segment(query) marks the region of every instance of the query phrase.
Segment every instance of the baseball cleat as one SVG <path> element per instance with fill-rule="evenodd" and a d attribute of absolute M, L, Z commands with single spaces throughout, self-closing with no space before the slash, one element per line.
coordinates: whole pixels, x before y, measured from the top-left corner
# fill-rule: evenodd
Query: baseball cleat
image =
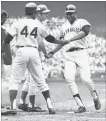
<path fill-rule="evenodd" d="M 28 107 L 27 104 L 20 104 L 19 103 L 18 108 L 24 111 L 28 111 Z"/>
<path fill-rule="evenodd" d="M 28 108 L 28 112 L 45 112 L 47 110 L 43 110 L 41 107 L 37 106 L 33 108 L 29 107 Z"/>
<path fill-rule="evenodd" d="M 95 109 L 98 110 L 101 108 L 101 104 L 99 98 L 97 98 L 93 100 L 94 102 Z"/>
<path fill-rule="evenodd" d="M 74 112 L 76 113 L 82 113 L 86 112 L 86 108 L 82 106 L 81 106 L 78 108 L 79 109 Z"/>
<path fill-rule="evenodd" d="M 52 108 L 47 109 L 49 110 L 49 114 L 56 114 L 56 111 Z"/>
<path fill-rule="evenodd" d="M 17 113 L 17 111 L 12 109 L 9 110 L 1 112 L 1 115 L 16 115 Z"/>

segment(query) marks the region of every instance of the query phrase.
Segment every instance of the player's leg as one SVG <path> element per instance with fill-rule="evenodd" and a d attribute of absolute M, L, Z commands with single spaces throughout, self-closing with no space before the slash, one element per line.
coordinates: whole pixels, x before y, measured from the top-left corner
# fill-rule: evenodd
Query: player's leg
<path fill-rule="evenodd" d="M 90 71 L 89 60 L 88 55 L 86 51 L 83 52 L 81 57 L 79 57 L 77 61 L 79 65 L 79 69 L 80 75 L 82 79 L 82 80 L 88 88 L 91 94 L 92 95 L 96 110 L 99 110 L 101 107 L 101 105 L 98 94 L 97 93 L 94 82 L 92 81 Z"/>
<path fill-rule="evenodd" d="M 29 72 L 28 70 L 27 72 L 26 80 L 29 84 L 28 92 L 29 94 L 29 101 L 28 108 L 29 110 L 33 108 L 34 110 L 35 100 L 35 96 L 37 93 L 38 92 L 37 87 L 33 79 L 32 78 L 30 73 Z"/>
<path fill-rule="evenodd" d="M 36 95 L 38 91 L 35 81 L 32 79 L 31 75 L 27 69 L 25 76 L 25 80 L 26 80 L 22 88 L 22 92 L 21 97 L 18 107 L 18 108 L 24 111 L 35 112 L 42 112 L 45 110 L 43 110 L 38 106 L 35 105 L 35 101 Z M 26 102 L 26 98 L 28 93 L 29 95 L 29 102 L 27 106 Z"/>
<path fill-rule="evenodd" d="M 5 80 L 5 70 L 4 67 L 5 69 L 4 64 L 1 59 L 1 84 L 2 84 L 3 84 L 4 78 Z M 2 85 L 1 85 L 2 89 L 1 93 L 2 91 L 3 93 L 4 88 L 3 90 L 3 85 Z M 1 104 L 1 108 L 4 108 L 4 106 L 5 105 Z"/>
<path fill-rule="evenodd" d="M 66 61 L 65 66 L 65 77 L 66 81 L 68 84 L 68 86 L 77 104 L 79 108 L 78 109 L 76 112 L 77 113 L 81 113 L 86 111 L 86 110 L 83 103 L 81 98 L 76 84 L 75 81 L 76 70 L 77 66 L 75 62 L 71 61 Z"/>
<path fill-rule="evenodd" d="M 25 79 L 25 81 L 22 88 L 21 98 L 19 102 L 18 108 L 24 111 L 28 111 L 28 107 L 26 103 L 26 98 L 28 93 L 28 89 L 29 89 L 29 81 L 28 81 Z M 26 76 L 26 75 L 25 75 Z M 26 78 L 26 77 L 25 78 Z"/>
<path fill-rule="evenodd" d="M 18 84 L 24 75 L 25 74 L 26 66 L 27 66 L 26 63 L 28 61 L 28 57 L 25 55 L 24 54 L 21 49 L 18 49 L 16 53 L 16 56 L 13 61 L 11 73 L 9 81 L 9 94 L 11 107 L 9 108 L 12 110 L 16 109 L 16 98 L 18 90 Z"/>
<path fill-rule="evenodd" d="M 38 90 L 36 82 L 34 81 L 30 73 L 29 74 L 29 70 L 28 72 L 27 79 L 30 80 L 29 85 L 29 91 L 28 89 L 29 94 L 29 98 L 28 111 L 31 112 L 41 112 L 45 111 L 43 110 L 38 106 L 34 103 L 37 101 L 35 101 L 37 93 L 38 93 Z"/>
<path fill-rule="evenodd" d="M 35 82 L 36 80 L 37 85 L 42 93 L 46 101 L 49 112 L 49 114 L 55 114 L 55 110 L 53 108 L 52 101 L 51 103 L 50 93 L 48 85 L 45 80 L 44 75 L 42 70 L 42 66 L 41 61 L 39 57 L 39 54 L 37 49 L 33 49 L 35 50 L 32 49 L 32 55 L 30 58 L 30 64 L 28 66 L 29 71 L 31 74 L 34 80 Z"/>
<path fill-rule="evenodd" d="M 28 92 L 23 90 L 22 90 L 21 98 L 19 103 L 22 104 L 26 104 L 26 99 Z"/>
<path fill-rule="evenodd" d="M 47 106 L 49 111 L 49 113 L 54 114 L 56 112 L 54 111 L 53 106 L 51 101 L 51 98 L 50 98 L 50 92 L 49 91 L 48 85 L 46 83 L 44 79 L 44 75 L 42 73 L 44 73 L 40 69 L 43 69 L 38 67 L 36 69 L 40 71 L 38 71 L 37 75 L 36 75 L 37 78 L 35 78 L 35 80 L 38 79 L 37 82 L 39 81 L 39 83 L 37 84 L 41 91 L 47 103 Z M 38 75 L 40 78 L 38 79 Z M 41 77 L 40 77 L 41 76 Z M 41 79 L 40 79 L 41 78 Z"/>
<path fill-rule="evenodd" d="M 6 66 L 8 65 L 4 65 L 3 61 L 2 63 L 1 61 L 1 78 L 2 84 L 1 82 L 2 92 L 4 92 L 5 88 L 9 87 L 8 86 L 8 83 L 7 83 L 10 75 L 11 65 Z M 1 105 L 2 109 L 4 106 L 5 105 Z M 3 94 L 2 95 L 3 97 Z"/>
<path fill-rule="evenodd" d="M 30 86 L 30 81 L 28 83 L 27 80 L 26 80 L 23 86 L 22 91 L 21 98 L 19 103 L 18 108 L 24 111 L 31 111 L 33 107 L 34 110 L 35 101 L 35 97 L 36 93 L 35 95 L 36 91 L 36 87 L 33 85 L 34 86 Z M 29 99 L 28 106 L 26 103 L 26 99 L 28 92 L 29 94 Z M 30 87 L 30 90 L 29 88 Z"/>
<path fill-rule="evenodd" d="M 29 88 L 29 92 L 28 90 L 29 94 L 29 98 L 28 111 L 31 112 L 43 112 L 46 110 L 42 110 L 42 108 L 38 106 L 37 106 L 35 102 L 37 101 L 35 101 L 36 99 L 36 95 L 37 97 L 38 90 L 37 86 L 35 82 L 32 78 L 30 74 L 30 79 Z"/>

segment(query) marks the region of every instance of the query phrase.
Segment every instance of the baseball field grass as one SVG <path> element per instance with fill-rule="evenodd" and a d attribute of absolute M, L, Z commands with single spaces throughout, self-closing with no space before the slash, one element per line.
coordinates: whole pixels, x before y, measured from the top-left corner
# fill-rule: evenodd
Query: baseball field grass
<path fill-rule="evenodd" d="M 106 94 L 105 96 L 106 90 L 106 81 L 101 81 L 101 79 L 99 80 L 94 80 L 98 94 L 99 94 L 102 105 L 101 109 L 97 111 L 98 110 L 95 110 L 92 98 L 87 88 L 81 81 L 77 81 L 78 88 L 85 106 L 86 106 L 87 112 L 79 114 L 75 114 L 74 111 L 75 110 L 78 108 L 69 90 L 65 81 L 48 81 L 48 82 L 50 89 L 51 96 L 53 104 L 56 110 L 56 114 L 54 115 L 49 115 L 46 105 L 45 101 L 40 91 L 36 97 L 36 104 L 40 106 L 47 111 L 45 112 L 39 112 L 41 113 L 35 112 L 24 112 L 18 109 L 18 111 L 17 115 L 12 116 L 14 115 L 3 116 L 1 117 L 1 121 L 105 121 L 106 119 L 106 104 L 105 106 L 106 100 Z M 8 83 L 7 82 L 3 82 L 2 85 L 2 95 L 1 102 L 7 107 L 9 106 L 9 102 L 8 89 L 7 87 Z M 21 83 L 19 86 L 19 90 L 17 98 L 17 105 L 18 105 L 21 93 L 22 85 Z M 28 99 L 27 97 L 27 101 L 28 103 Z M 4 109 L 5 111 L 5 108 Z"/>

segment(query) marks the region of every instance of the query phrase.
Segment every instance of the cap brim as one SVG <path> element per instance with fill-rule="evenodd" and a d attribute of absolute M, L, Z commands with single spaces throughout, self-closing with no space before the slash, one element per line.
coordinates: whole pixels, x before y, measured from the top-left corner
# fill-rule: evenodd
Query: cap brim
<path fill-rule="evenodd" d="M 65 13 L 70 12 L 75 12 L 77 10 L 69 10 L 65 11 Z"/>
<path fill-rule="evenodd" d="M 36 11 L 40 11 L 40 8 L 37 7 Z"/>
<path fill-rule="evenodd" d="M 42 13 L 48 13 L 52 10 L 44 10 L 46 11 L 42 11 Z"/>

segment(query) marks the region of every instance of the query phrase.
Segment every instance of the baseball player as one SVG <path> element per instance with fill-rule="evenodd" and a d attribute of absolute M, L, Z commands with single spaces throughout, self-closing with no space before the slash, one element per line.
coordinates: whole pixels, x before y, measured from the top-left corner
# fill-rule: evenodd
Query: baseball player
<path fill-rule="evenodd" d="M 24 83 L 23 87 L 22 91 L 23 89 L 22 93 L 20 103 L 18 107 L 19 108 L 25 111 L 29 109 L 29 111 L 32 110 L 36 112 L 39 112 L 37 111 L 42 112 L 45 110 L 41 110 L 41 108 L 40 107 L 36 107 L 34 101 L 35 103 L 35 97 L 37 92 L 35 91 L 37 91 L 36 86 L 36 85 L 37 84 L 33 83 L 33 79 L 32 79 L 30 74 L 28 73 L 27 77 L 30 79 L 26 79 L 28 80 Z M 47 7 L 46 5 L 42 4 L 40 5 L 37 6 L 37 7 L 39 11 L 38 11 L 37 15 L 37 19 L 41 22 L 45 20 L 46 18 L 46 17 L 50 11 Z M 38 41 L 39 46 L 39 50 L 43 52 L 45 55 L 45 51 L 43 45 L 44 44 L 43 41 L 46 41 L 41 37 L 39 37 L 39 43 Z M 30 95 L 29 98 L 30 102 L 29 100 L 29 105 L 27 108 L 27 105 L 25 103 L 28 90 L 28 84 L 29 86 L 29 91 Z M 30 108 L 31 106 L 31 104 L 33 108 L 32 109 Z M 31 80 L 31 83 L 28 81 Z"/>
<path fill-rule="evenodd" d="M 28 70 L 26 70 L 25 75 L 21 80 L 23 81 L 24 80 L 25 81 L 23 85 L 22 90 L 21 98 L 19 102 L 18 108 L 24 111 L 33 112 L 43 112 L 46 110 L 42 110 L 41 107 L 40 107 L 36 105 L 35 104 L 35 98 L 38 92 L 38 90 L 37 86 L 30 73 Z M 12 50 L 13 57 L 15 58 L 17 49 L 15 46 Z M 27 106 L 26 102 L 26 97 L 28 93 L 29 97 L 29 102 Z"/>
<path fill-rule="evenodd" d="M 12 61 L 11 51 L 10 46 L 11 45 L 4 44 L 4 40 L 6 36 L 6 31 L 4 27 L 2 26 L 4 25 L 6 20 L 7 20 L 8 15 L 7 12 L 1 9 L 1 50 L 2 56 L 2 60 L 5 65 L 11 65 Z"/>
<path fill-rule="evenodd" d="M 95 88 L 95 86 L 91 78 L 89 63 L 89 59 L 88 61 L 89 56 L 87 51 L 86 38 L 86 37 L 89 33 L 91 29 L 91 25 L 87 20 L 83 19 L 78 19 L 77 16 L 76 11 L 76 7 L 73 5 L 71 4 L 66 7 L 66 12 L 65 10 L 66 16 L 68 21 L 62 25 L 61 30 L 61 38 L 65 38 L 62 40 L 68 40 L 71 42 L 64 47 L 64 53 L 66 61 L 65 64 L 65 70 L 64 74 L 70 90 L 71 91 L 74 98 L 79 108 L 78 109 L 75 113 L 82 113 L 86 111 L 86 109 L 81 99 L 77 86 L 75 82 L 75 78 L 77 67 L 79 70 L 80 76 L 83 82 L 85 83 L 89 90 L 93 98 L 94 103 L 96 111 L 97 109 L 98 111 L 101 107 L 101 104 L 99 98 L 99 97 Z M 60 45 L 48 54 L 53 54 L 55 53 L 64 46 Z"/>
<path fill-rule="evenodd" d="M 6 31 L 3 25 L 4 25 L 6 20 L 7 20 L 8 15 L 6 11 L 1 9 L 1 80 L 5 79 L 4 78 L 4 64 L 7 65 L 11 65 L 12 61 L 12 57 L 11 52 L 10 45 L 6 44 L 4 44 L 4 40 L 6 36 Z M 2 116 L 4 113 L 4 111 L 2 111 L 1 114 Z M 1 104 L 1 108 L 4 108 L 3 104 L 2 106 Z"/>
<path fill-rule="evenodd" d="M 31 74 L 32 77 L 35 82 L 36 80 L 37 85 L 42 93 L 46 101 L 49 112 L 49 114 L 54 114 L 56 113 L 53 107 L 50 96 L 49 88 L 46 82 L 45 81 L 44 75 L 42 71 L 42 67 L 40 57 L 39 59 L 38 45 L 38 41 L 39 41 L 38 37 L 40 36 L 44 38 L 48 41 L 50 42 L 54 42 L 63 44 L 64 42 L 57 40 L 51 35 L 49 33 L 46 29 L 44 25 L 37 19 L 36 20 L 37 6 L 35 3 L 31 2 L 25 6 L 25 10 L 26 18 L 18 21 L 11 26 L 10 30 L 8 30 L 8 35 L 6 36 L 5 43 L 8 44 L 9 44 L 16 35 L 17 39 L 16 44 L 18 48 L 18 49 L 16 53 L 16 56 L 13 62 L 12 67 L 9 84 L 9 93 L 11 106 L 11 110 L 15 112 L 16 112 L 16 99 L 18 88 L 18 83 L 22 78 L 24 75 L 27 68 L 28 68 L 28 70 Z M 46 51 L 45 51 L 46 55 L 44 56 L 48 57 Z M 46 15 L 44 13 L 44 15 L 46 19 Z M 43 49 L 45 50 L 47 49 Z"/>

